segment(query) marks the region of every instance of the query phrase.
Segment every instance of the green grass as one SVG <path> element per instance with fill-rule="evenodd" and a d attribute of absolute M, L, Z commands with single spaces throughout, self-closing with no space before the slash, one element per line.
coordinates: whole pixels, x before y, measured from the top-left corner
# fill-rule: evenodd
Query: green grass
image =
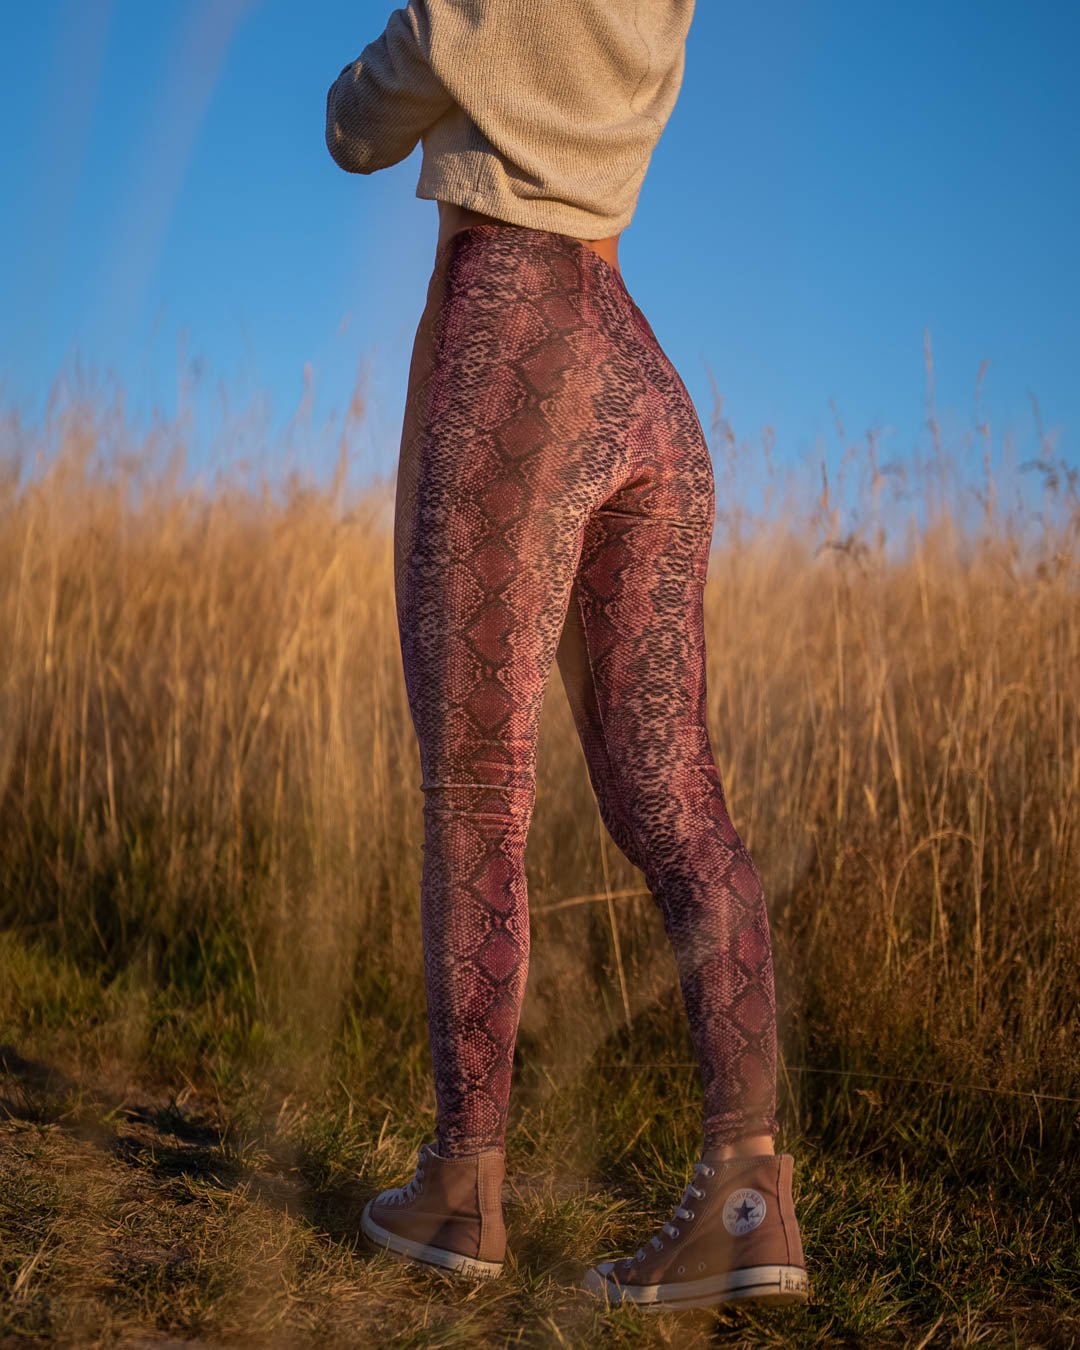
<path fill-rule="evenodd" d="M 101 988 L 10 938 L 2 946 L 4 983 L 17 974 L 26 999 L 22 1017 L 5 1016 L 0 1102 L 0 1229 L 6 1334 L 25 1342 L 114 1345 L 140 1330 L 217 1343 L 358 1345 L 593 1344 L 915 1345 L 989 1344 L 1067 1346 L 1079 1338 L 1077 1201 L 1080 1167 L 1068 1139 L 1077 1106 L 1044 1101 L 1040 1136 L 1029 1100 L 978 1094 L 826 1075 L 802 1096 L 803 1121 L 795 1122 L 787 1099 L 781 1145 L 795 1156 L 795 1193 L 813 1292 L 806 1309 L 648 1312 L 599 1309 L 575 1284 L 592 1259 L 633 1248 L 667 1216 L 689 1173 L 695 1141 L 696 1086 L 691 1069 L 629 1069 L 625 1036 L 614 1035 L 584 1074 L 552 1087 L 537 1051 L 519 1053 L 508 1155 L 508 1265 L 502 1280 L 474 1288 L 370 1250 L 358 1231 L 360 1208 L 371 1193 L 411 1176 L 415 1148 L 433 1120 L 424 1074 L 379 1081 L 377 1063 L 342 1036 L 301 1070 L 291 1029 L 248 1026 L 213 1041 L 208 1010 L 136 1000 L 153 1052 L 131 1058 L 131 993 Z M 670 1060 L 679 1042 L 676 1006 L 669 998 L 634 1023 L 634 1059 Z"/>

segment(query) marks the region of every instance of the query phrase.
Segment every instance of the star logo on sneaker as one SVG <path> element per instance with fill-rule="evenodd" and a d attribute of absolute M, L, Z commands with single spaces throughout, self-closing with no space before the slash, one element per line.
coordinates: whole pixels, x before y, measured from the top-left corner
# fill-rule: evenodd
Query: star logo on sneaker
<path fill-rule="evenodd" d="M 742 1236 L 754 1230 L 764 1219 L 766 1208 L 764 1197 L 757 1190 L 750 1188 L 740 1188 L 729 1194 L 723 1206 L 722 1220 L 727 1231 L 736 1236 Z"/>

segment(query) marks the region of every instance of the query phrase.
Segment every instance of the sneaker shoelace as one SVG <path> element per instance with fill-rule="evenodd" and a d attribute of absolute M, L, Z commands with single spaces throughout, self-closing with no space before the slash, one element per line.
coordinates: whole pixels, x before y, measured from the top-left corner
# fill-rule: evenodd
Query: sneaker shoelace
<path fill-rule="evenodd" d="M 694 1176 L 687 1186 L 679 1202 L 674 1208 L 673 1219 L 693 1219 L 694 1211 L 687 1206 L 691 1197 L 700 1198 L 706 1193 L 695 1184 L 698 1176 L 712 1177 L 715 1173 L 715 1169 L 701 1160 L 694 1163 Z M 645 1245 L 642 1245 L 633 1256 L 624 1258 L 621 1265 L 628 1267 L 635 1262 L 643 1260 L 646 1254 Z M 661 1232 L 672 1238 L 677 1238 L 681 1232 L 670 1219 L 662 1225 Z M 648 1241 L 658 1252 L 663 1246 L 663 1241 L 659 1234 L 654 1234 Z"/>
<path fill-rule="evenodd" d="M 415 1171 L 413 1176 L 405 1186 L 396 1188 L 392 1192 L 395 1203 L 404 1203 L 414 1197 L 418 1192 L 424 1176 L 424 1169 L 427 1156 L 426 1146 L 421 1146 Z"/>

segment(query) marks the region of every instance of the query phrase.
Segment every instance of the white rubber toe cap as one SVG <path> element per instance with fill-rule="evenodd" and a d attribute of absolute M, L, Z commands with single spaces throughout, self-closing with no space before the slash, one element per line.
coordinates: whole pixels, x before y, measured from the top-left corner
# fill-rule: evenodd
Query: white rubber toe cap
<path fill-rule="evenodd" d="M 583 1288 L 607 1301 L 618 1301 L 618 1292 L 607 1278 L 607 1274 L 614 1268 L 615 1262 L 608 1261 L 599 1263 L 586 1271 L 580 1284 Z"/>

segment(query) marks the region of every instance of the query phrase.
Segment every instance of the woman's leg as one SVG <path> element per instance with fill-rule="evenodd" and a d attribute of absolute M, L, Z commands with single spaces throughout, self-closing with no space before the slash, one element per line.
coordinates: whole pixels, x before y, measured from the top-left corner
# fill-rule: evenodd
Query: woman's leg
<path fill-rule="evenodd" d="M 746 1142 L 761 1152 L 762 1136 L 775 1137 L 776 1017 L 769 921 L 760 876 L 730 818 L 707 728 L 703 594 L 714 519 L 714 479 L 708 448 L 691 399 L 637 307 L 633 325 L 654 394 L 648 443 L 639 450 L 640 472 L 611 495 L 587 521 L 581 559 L 557 656 L 603 819 L 611 835 L 630 861 L 644 872 L 672 943 L 704 1092 L 704 1147 Z"/>
<path fill-rule="evenodd" d="M 395 549 L 397 612 L 407 690 L 420 752 L 425 809 L 421 908 L 427 1000 L 437 1108 L 436 1147 L 447 1158 L 504 1146 L 514 1048 L 528 969 L 529 927 L 524 852 L 534 802 L 536 742 L 543 694 L 562 628 L 588 516 L 626 472 L 629 430 L 645 405 L 642 375 L 590 310 L 588 247 L 529 231 L 480 225 L 453 237 L 440 253 L 413 352 L 397 486 Z"/>

